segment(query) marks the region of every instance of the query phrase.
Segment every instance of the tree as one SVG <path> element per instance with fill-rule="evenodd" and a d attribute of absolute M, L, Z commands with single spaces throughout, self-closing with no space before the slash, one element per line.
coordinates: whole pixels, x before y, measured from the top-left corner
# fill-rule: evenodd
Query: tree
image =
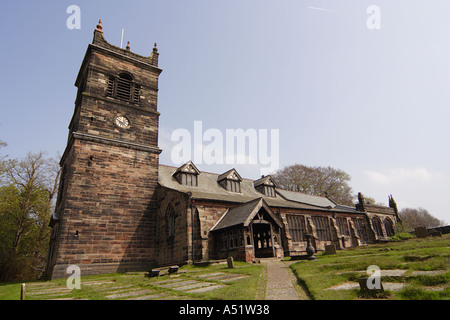
<path fill-rule="evenodd" d="M 287 190 L 300 192 L 312 195 L 325 196 L 339 204 L 353 206 L 353 199 L 352 190 L 348 183 L 351 179 L 350 175 L 342 170 L 329 167 L 310 167 L 299 164 L 294 164 L 276 172 L 273 177 L 278 183 L 279 187 Z"/>
<path fill-rule="evenodd" d="M 54 203 L 54 199 L 57 189 L 59 173 L 59 167 L 55 159 L 47 158 L 42 152 L 37 154 L 29 153 L 23 160 L 5 160 L 3 179 L 0 188 L 0 281 L 22 280 L 39 277 L 45 267 L 46 256 L 48 247 L 50 231 L 48 227 L 50 216 Z"/>
<path fill-rule="evenodd" d="M 436 227 L 444 225 L 446 223 L 442 220 L 440 220 L 431 215 L 426 209 L 418 207 L 420 208 L 404 208 L 399 212 L 399 216 L 402 221 L 405 228 L 411 230 L 418 226 L 424 226 L 428 228 Z"/>

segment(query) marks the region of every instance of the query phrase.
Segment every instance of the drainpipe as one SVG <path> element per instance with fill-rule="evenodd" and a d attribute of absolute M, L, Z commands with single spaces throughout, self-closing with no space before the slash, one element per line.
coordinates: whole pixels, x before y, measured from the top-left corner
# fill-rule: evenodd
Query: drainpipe
<path fill-rule="evenodd" d="M 191 231 L 190 240 L 190 246 L 188 246 L 188 248 L 190 247 L 189 253 L 188 251 L 188 260 L 192 260 L 192 264 L 194 264 L 194 249 L 195 245 L 194 236 L 194 216 L 196 207 L 192 198 L 192 193 L 188 192 L 188 202 L 190 210 L 190 233 Z M 190 255 L 190 259 L 189 258 Z"/>

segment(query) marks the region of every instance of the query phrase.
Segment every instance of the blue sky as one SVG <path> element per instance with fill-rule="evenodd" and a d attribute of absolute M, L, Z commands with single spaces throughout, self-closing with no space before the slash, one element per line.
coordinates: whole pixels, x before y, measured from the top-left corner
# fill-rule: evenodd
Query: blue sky
<path fill-rule="evenodd" d="M 280 167 L 298 163 L 314 166 L 330 166 L 344 170 L 352 176 L 351 187 L 386 204 L 389 193 L 393 195 L 400 207 L 423 207 L 436 217 L 450 222 L 446 193 L 450 190 L 449 110 L 450 92 L 450 18 L 450 1 L 315 0 L 277 1 L 236 0 L 226 1 L 71 1 L 2 1 L 0 5 L 0 27 L 2 38 L 0 86 L 1 97 L 0 139 L 9 144 L 2 152 L 13 158 L 21 158 L 28 152 L 47 151 L 50 157 L 64 152 L 76 94 L 74 82 L 98 19 L 102 18 L 105 39 L 119 47 L 123 27 L 125 42 L 130 41 L 132 51 L 145 56 L 150 56 L 154 41 L 158 43 L 160 67 L 164 70 L 160 77 L 159 94 L 161 163 L 171 165 L 171 133 L 181 127 L 193 132 L 194 121 L 202 121 L 203 129 L 215 128 L 224 133 L 228 129 L 279 129 L 279 147 Z M 68 30 L 66 8 L 74 4 L 81 9 L 81 29 Z M 370 30 L 365 23 L 370 16 L 366 11 L 371 4 L 380 8 L 380 29 Z M 260 168 L 250 165 L 234 165 L 243 178 L 258 178 Z M 197 165 L 203 171 L 224 172 L 230 165 L 203 165 Z"/>

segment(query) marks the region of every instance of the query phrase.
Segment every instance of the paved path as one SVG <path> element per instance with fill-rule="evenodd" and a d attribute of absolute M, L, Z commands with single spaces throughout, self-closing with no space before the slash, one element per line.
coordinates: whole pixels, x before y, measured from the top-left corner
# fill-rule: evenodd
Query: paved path
<path fill-rule="evenodd" d="M 293 281 L 295 277 L 289 267 L 289 265 L 282 262 L 278 259 L 261 259 L 261 262 L 267 264 L 267 281 L 265 299 L 268 300 L 300 300 L 299 296 L 294 286 Z"/>

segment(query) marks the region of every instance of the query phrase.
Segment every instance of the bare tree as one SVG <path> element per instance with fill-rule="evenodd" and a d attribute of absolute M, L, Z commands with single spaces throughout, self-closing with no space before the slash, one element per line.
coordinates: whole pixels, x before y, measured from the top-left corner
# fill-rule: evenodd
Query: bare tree
<path fill-rule="evenodd" d="M 420 207 L 418 208 L 404 208 L 400 210 L 399 215 L 403 223 L 404 227 L 411 229 L 418 226 L 424 226 L 428 228 L 441 226 L 445 225 L 445 221 L 440 220 L 433 216 L 425 209 Z"/>
<path fill-rule="evenodd" d="M 310 167 L 299 164 L 296 164 L 286 167 L 272 175 L 280 187 L 287 190 L 295 191 L 313 195 L 326 196 L 337 203 L 345 205 L 353 205 L 354 196 L 352 194 L 352 190 L 348 183 L 351 179 L 350 175 L 342 170 L 329 167 Z"/>

